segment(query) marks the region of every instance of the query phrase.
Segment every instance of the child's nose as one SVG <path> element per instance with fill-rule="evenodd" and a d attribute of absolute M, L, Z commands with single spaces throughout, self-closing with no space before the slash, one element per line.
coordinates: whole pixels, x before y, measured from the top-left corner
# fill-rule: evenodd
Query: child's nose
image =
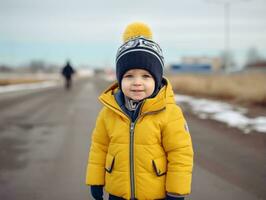
<path fill-rule="evenodd" d="M 141 85 L 141 79 L 137 77 L 135 78 L 134 79 L 133 84 L 136 85 Z"/>

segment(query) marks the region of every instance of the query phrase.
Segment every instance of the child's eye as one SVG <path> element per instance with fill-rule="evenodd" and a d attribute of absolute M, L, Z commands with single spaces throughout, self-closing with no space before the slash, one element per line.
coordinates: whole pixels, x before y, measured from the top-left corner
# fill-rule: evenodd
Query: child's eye
<path fill-rule="evenodd" d="M 134 76 L 130 74 L 126 74 L 122 77 L 125 78 L 132 78 Z"/>
<path fill-rule="evenodd" d="M 144 74 L 143 77 L 146 78 L 151 78 L 152 76 L 148 74 Z"/>

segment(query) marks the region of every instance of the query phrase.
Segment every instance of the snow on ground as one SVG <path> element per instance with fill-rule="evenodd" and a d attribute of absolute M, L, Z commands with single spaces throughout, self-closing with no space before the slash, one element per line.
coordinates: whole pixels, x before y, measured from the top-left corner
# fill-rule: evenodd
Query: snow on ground
<path fill-rule="evenodd" d="M 47 88 L 56 86 L 59 83 L 56 81 L 45 81 L 43 82 L 35 83 L 19 84 L 3 86 L 0 86 L 0 94 L 3 93 L 18 91 L 25 90 L 31 90 Z"/>
<path fill-rule="evenodd" d="M 77 71 L 77 75 L 80 77 L 93 77 L 94 75 L 94 70 L 90 69 L 80 69 Z"/>
<path fill-rule="evenodd" d="M 189 96 L 181 95 L 176 95 L 175 97 L 177 104 L 187 104 L 191 108 L 192 112 L 202 119 L 212 119 L 226 124 L 231 127 L 235 127 L 241 129 L 246 135 L 253 130 L 259 132 L 266 133 L 266 116 L 259 116 L 255 118 L 250 118 L 246 116 L 248 111 L 246 108 L 238 107 L 229 104 L 224 102 L 204 99 L 200 98 L 200 99 Z"/>
<path fill-rule="evenodd" d="M 60 79 L 62 82 L 62 78 L 61 74 L 57 73 L 48 73 L 50 74 L 44 73 L 35 73 L 37 74 L 27 73 L 29 74 L 24 73 L 20 74 L 20 73 L 8 73 L 0 75 L 0 78 L 13 80 L 11 79 L 19 79 L 24 78 L 33 79 L 31 78 L 42 80 L 46 79 L 48 81 L 44 81 L 37 83 L 32 83 L 18 84 L 10 85 L 0 86 L 0 94 L 3 93 L 18 91 L 25 90 L 33 90 L 47 88 L 56 86 L 60 84 Z M 80 77 L 92 77 L 94 74 L 93 70 L 92 70 L 81 69 L 77 71 L 77 76 Z M 73 79 L 77 78 L 75 75 Z"/>

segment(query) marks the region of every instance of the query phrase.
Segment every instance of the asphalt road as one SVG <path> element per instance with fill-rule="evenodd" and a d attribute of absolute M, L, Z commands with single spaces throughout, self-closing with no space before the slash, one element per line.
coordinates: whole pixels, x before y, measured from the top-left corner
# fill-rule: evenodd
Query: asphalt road
<path fill-rule="evenodd" d="M 54 88 L 31 92 L 18 92 L 0 95 L 0 200 L 80 200 L 91 199 L 88 188 L 84 183 L 87 159 L 90 140 L 90 134 L 93 128 L 97 114 L 101 107 L 96 98 L 105 86 L 102 80 L 97 78 L 75 82 L 74 88 L 70 91 L 65 91 L 61 86 Z M 266 135 L 257 133 L 246 135 L 235 129 L 229 129 L 225 125 L 212 121 L 199 119 L 184 110 L 193 140 L 195 155 L 195 164 L 193 178 L 192 195 L 186 199 L 197 200 L 204 200 L 208 199 L 221 200 L 249 200 L 266 199 Z"/>

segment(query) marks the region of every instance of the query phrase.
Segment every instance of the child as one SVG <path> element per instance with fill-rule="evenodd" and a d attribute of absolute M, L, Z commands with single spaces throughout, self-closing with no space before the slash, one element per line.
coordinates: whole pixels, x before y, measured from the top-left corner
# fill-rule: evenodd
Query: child
<path fill-rule="evenodd" d="M 109 196 L 109 200 L 122 199 L 136 199 L 140 200 L 149 199 L 174 199 L 181 200 L 190 193 L 191 186 L 193 159 L 193 152 L 191 140 L 187 125 L 180 108 L 176 105 L 171 85 L 167 79 L 162 77 L 164 64 L 162 52 L 158 44 L 151 40 L 152 36 L 150 29 L 145 24 L 139 23 L 132 23 L 125 29 L 124 38 L 125 43 L 119 48 L 116 58 L 116 67 L 117 83 L 114 84 L 99 97 L 104 106 L 98 116 L 95 128 L 93 132 L 87 170 L 86 184 L 91 186 L 91 192 L 93 197 L 97 200 L 103 199 L 103 185 Z"/>

